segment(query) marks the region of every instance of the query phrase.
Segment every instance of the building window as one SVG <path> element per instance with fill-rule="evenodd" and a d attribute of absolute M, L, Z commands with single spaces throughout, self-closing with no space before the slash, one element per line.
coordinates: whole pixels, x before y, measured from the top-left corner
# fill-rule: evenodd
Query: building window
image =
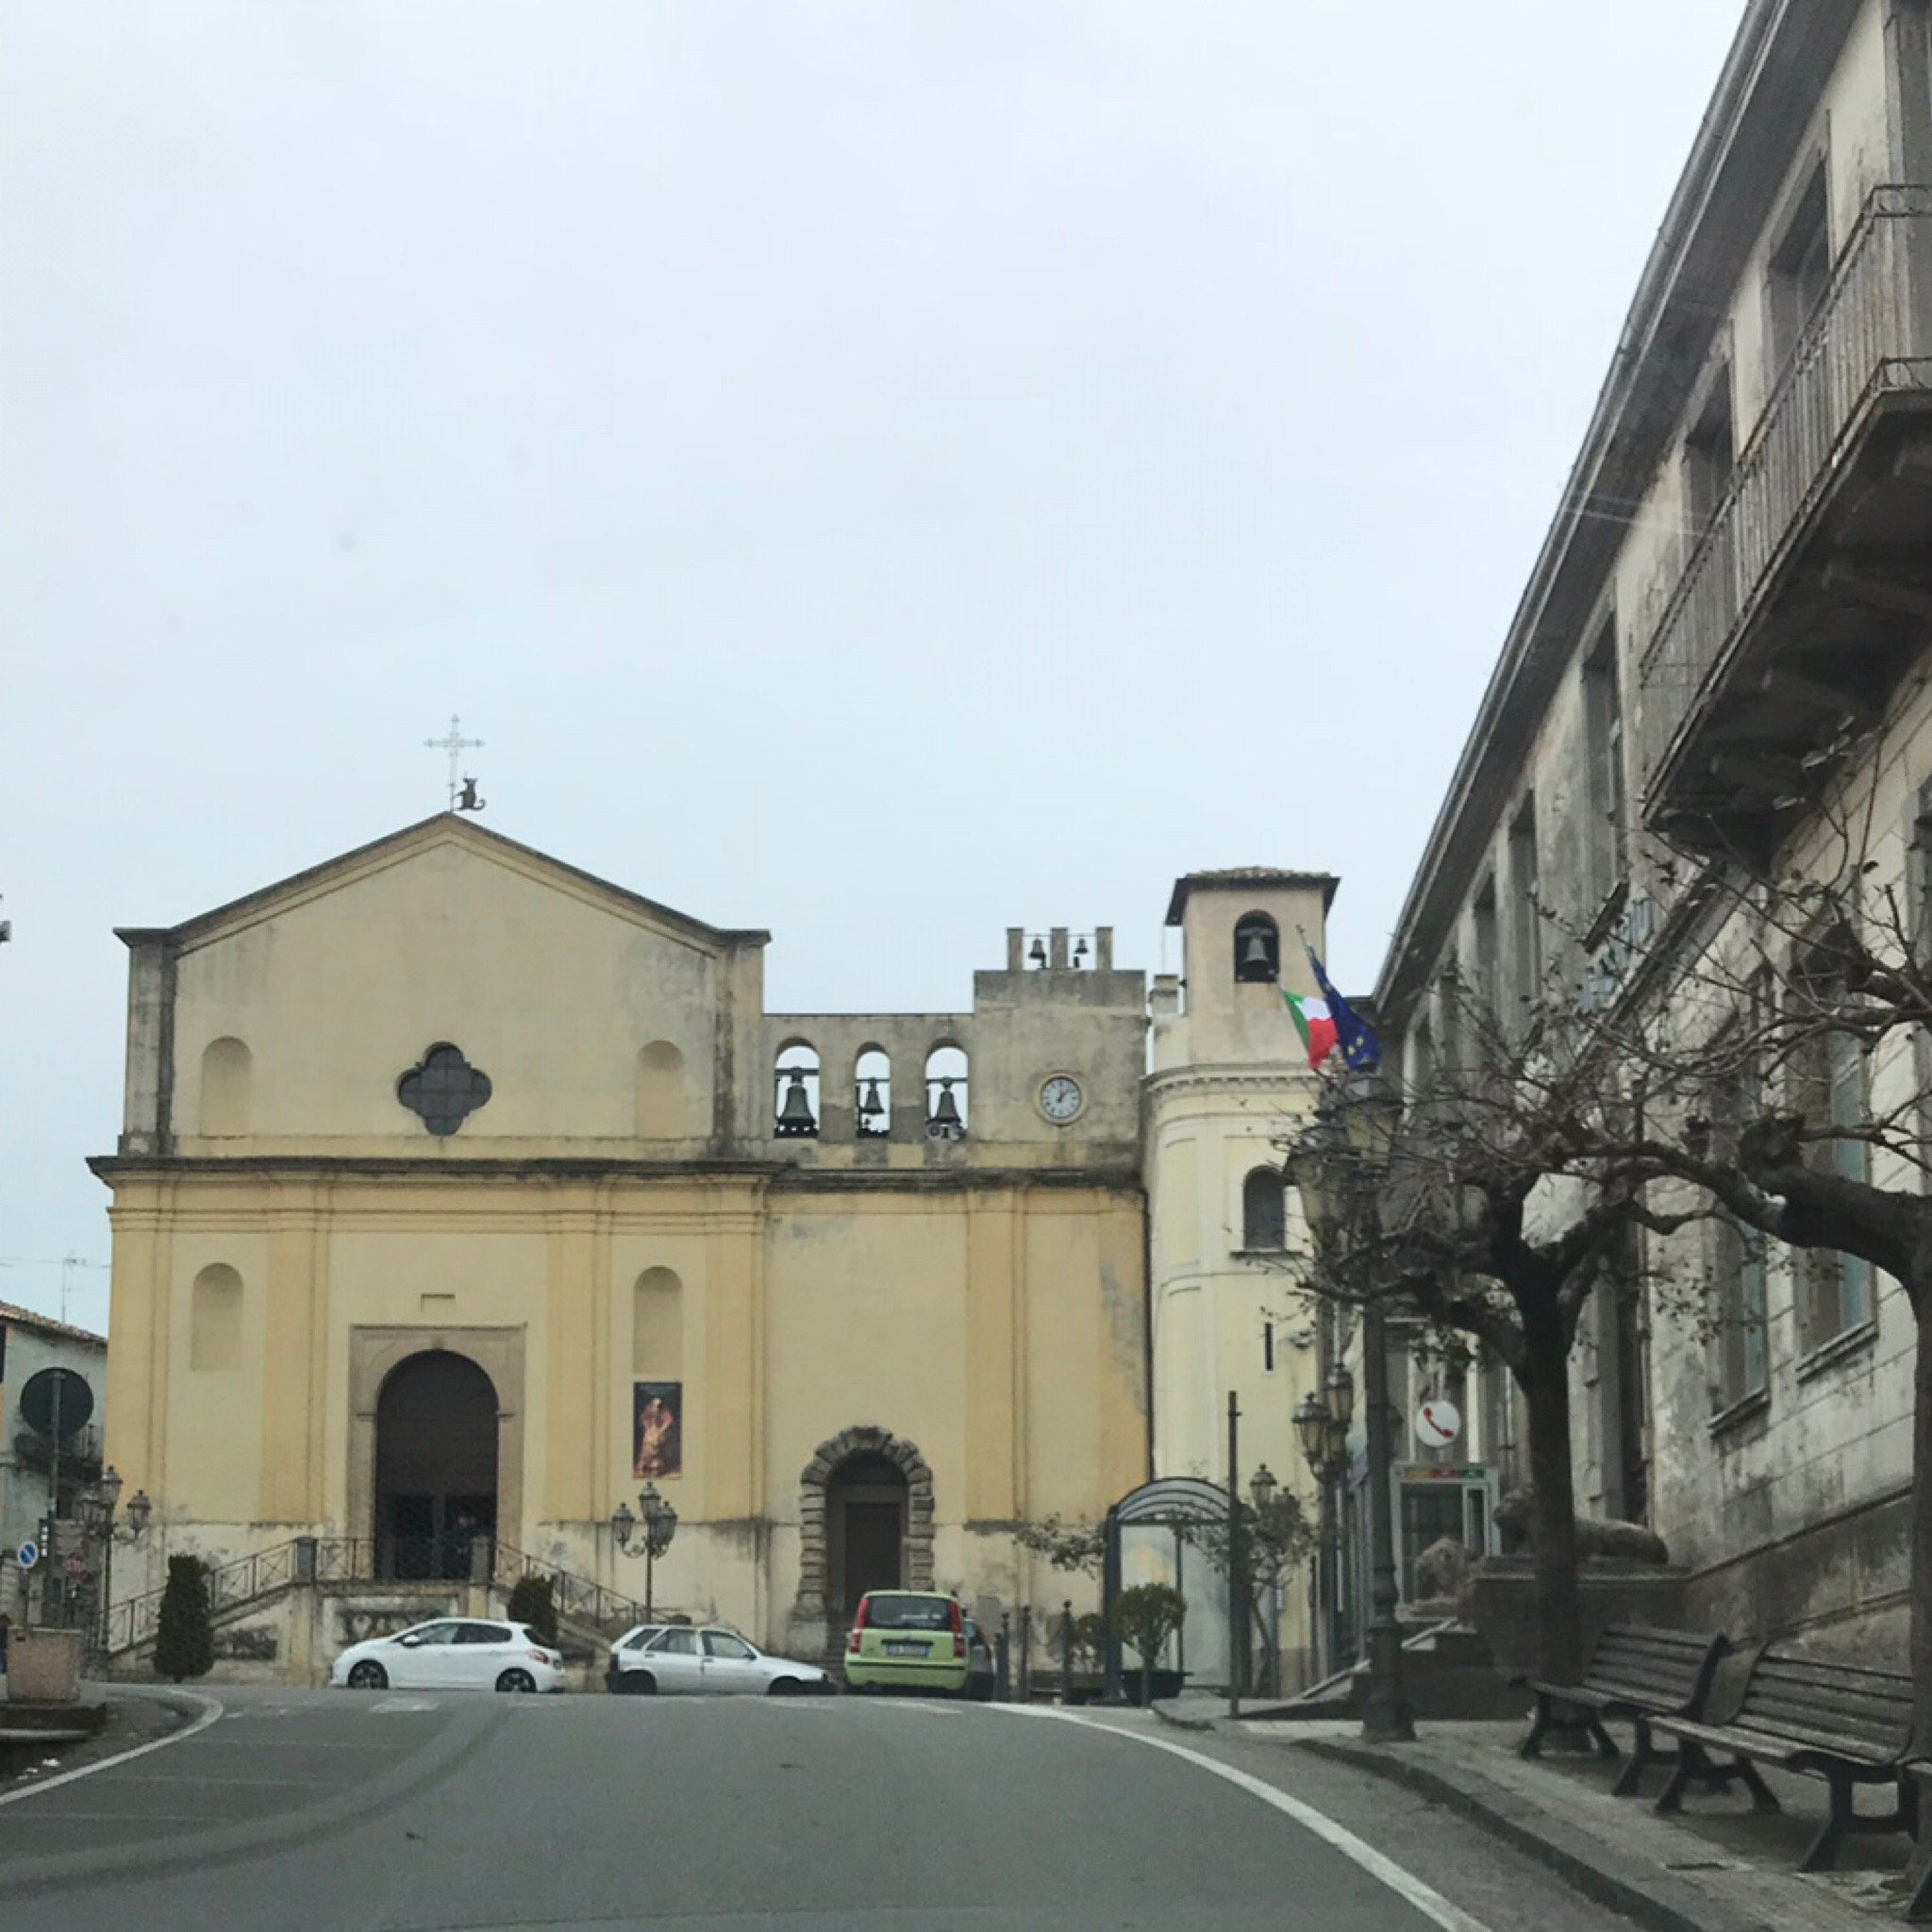
<path fill-rule="evenodd" d="M 1242 1200 L 1242 1247 L 1244 1251 L 1279 1251 L 1286 1247 L 1286 1195 L 1284 1178 L 1279 1168 L 1262 1167 L 1251 1171 L 1244 1179 Z"/>
<path fill-rule="evenodd" d="M 1726 1409 L 1765 1389 L 1768 1381 L 1767 1325 L 1767 1239 L 1758 1231 L 1723 1218 L 1710 1224 L 1708 1256 L 1716 1327 L 1713 1342 L 1716 1407 Z M 1758 1105 L 1763 1086 L 1756 1065 L 1730 1072 L 1711 1094 L 1712 1130 L 1726 1158 L 1734 1149 L 1741 1127 Z"/>
<path fill-rule="evenodd" d="M 1280 974 L 1280 945 L 1278 928 L 1274 919 L 1262 912 L 1250 912 L 1242 917 L 1235 926 L 1234 942 L 1235 979 L 1241 983 L 1265 983 L 1277 981 Z"/>
<path fill-rule="evenodd" d="M 1718 1408 L 1727 1408 L 1766 1389 L 1768 1378 L 1766 1337 L 1766 1259 L 1765 1236 L 1726 1220 L 1712 1224 L 1711 1260 L 1718 1326 L 1715 1340 Z"/>
<path fill-rule="evenodd" d="M 471 1065 L 458 1047 L 445 1041 L 430 1046 L 422 1060 L 400 1077 L 395 1088 L 399 1103 L 419 1116 L 429 1132 L 439 1139 L 454 1135 L 471 1113 L 486 1105 L 493 1092 L 491 1080 L 483 1071 Z"/>
<path fill-rule="evenodd" d="M 1920 786 L 1910 808 L 1907 829 L 1907 949 L 1911 959 L 1924 960 L 1932 947 L 1932 780 Z M 1912 1027 L 1912 1047 L 1917 1096 L 1917 1129 L 1922 1139 L 1932 1139 L 1932 1029 L 1922 1024 Z M 1922 1168 L 1922 1187 L 1932 1191 L 1932 1172 Z"/>
<path fill-rule="evenodd" d="M 1489 1023 L 1495 1020 L 1498 1003 L 1498 923 L 1496 891 L 1492 876 L 1485 881 L 1475 896 L 1472 910 L 1473 991 L 1480 1013 Z"/>
<path fill-rule="evenodd" d="M 1736 454 L 1731 370 L 1727 361 L 1714 371 L 1703 405 L 1686 437 L 1684 456 L 1685 523 L 1688 546 L 1694 548 L 1708 530 L 1730 488 Z"/>
<path fill-rule="evenodd" d="M 1512 919 L 1512 966 L 1519 1024 L 1526 1024 L 1542 989 L 1543 969 L 1536 801 L 1533 794 L 1524 800 L 1510 826 L 1508 838 Z"/>
<path fill-rule="evenodd" d="M 1859 1038 L 1848 1031 L 1828 1027 L 1807 1041 L 1792 1064 L 1796 1104 L 1811 1127 L 1834 1130 L 1828 1137 L 1812 1142 L 1809 1158 L 1820 1170 L 1860 1184 L 1870 1179 L 1870 1145 L 1863 1140 L 1839 1136 L 1870 1127 L 1867 1058 Z M 1801 1341 L 1807 1353 L 1872 1320 L 1874 1298 L 1874 1268 L 1867 1258 L 1826 1248 L 1805 1251 L 1801 1270 Z M 1824 1021 L 1846 997 L 1841 982 L 1829 976 L 1809 978 L 1804 989 L 1807 1008 Z"/>
<path fill-rule="evenodd" d="M 1832 261 L 1826 169 L 1822 158 L 1807 176 L 1783 234 L 1771 255 L 1767 271 L 1766 335 L 1769 380 L 1774 385 L 1786 372 L 1830 288 Z"/>
<path fill-rule="evenodd" d="M 1602 903 L 1624 877 L 1626 825 L 1624 724 L 1614 622 L 1607 625 L 1583 668 L 1583 684 L 1590 819 L 1587 848 L 1591 869 L 1589 890 L 1592 905 Z"/>

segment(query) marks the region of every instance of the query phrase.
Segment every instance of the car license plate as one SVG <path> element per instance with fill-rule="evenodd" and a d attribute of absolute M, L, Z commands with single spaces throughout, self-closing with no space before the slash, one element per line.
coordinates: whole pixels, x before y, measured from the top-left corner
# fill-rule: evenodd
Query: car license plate
<path fill-rule="evenodd" d="M 899 1641 L 888 1641 L 885 1645 L 885 1652 L 888 1657 L 924 1657 L 929 1655 L 929 1646 L 922 1642 Z"/>

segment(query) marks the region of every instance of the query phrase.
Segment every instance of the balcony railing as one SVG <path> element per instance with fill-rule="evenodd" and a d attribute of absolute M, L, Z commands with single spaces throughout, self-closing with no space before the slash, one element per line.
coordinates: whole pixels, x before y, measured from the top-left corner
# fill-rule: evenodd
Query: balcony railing
<path fill-rule="evenodd" d="M 1914 268 L 1932 258 L 1932 186 L 1891 186 L 1874 190 L 1840 258 L 1831 285 L 1735 465 L 1726 492 L 1669 594 L 1641 661 L 1640 784 L 1652 806 L 1658 779 L 1710 680 L 1728 658 L 1767 583 L 1827 489 L 1874 403 L 1890 393 L 1932 392 L 1932 334 L 1915 293 Z"/>

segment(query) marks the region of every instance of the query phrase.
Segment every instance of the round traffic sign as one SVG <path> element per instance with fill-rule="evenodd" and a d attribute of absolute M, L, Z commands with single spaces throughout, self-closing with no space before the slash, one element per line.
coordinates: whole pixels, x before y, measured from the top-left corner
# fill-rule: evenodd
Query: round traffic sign
<path fill-rule="evenodd" d="M 33 1539 L 27 1539 L 21 1543 L 16 1554 L 19 1565 L 24 1570 L 29 1570 L 37 1566 L 41 1554 L 39 1545 Z"/>
<path fill-rule="evenodd" d="M 1445 1398 L 1432 1398 L 1422 1403 L 1417 1411 L 1414 1424 L 1415 1435 L 1420 1442 L 1430 1448 L 1445 1448 L 1457 1441 L 1462 1430 L 1462 1419 L 1457 1406 Z"/>
<path fill-rule="evenodd" d="M 23 1383 L 17 1404 L 21 1416 L 38 1435 L 65 1438 L 86 1424 L 92 1414 L 94 1399 L 90 1384 L 77 1372 L 60 1367 L 51 1367 L 38 1371 Z"/>

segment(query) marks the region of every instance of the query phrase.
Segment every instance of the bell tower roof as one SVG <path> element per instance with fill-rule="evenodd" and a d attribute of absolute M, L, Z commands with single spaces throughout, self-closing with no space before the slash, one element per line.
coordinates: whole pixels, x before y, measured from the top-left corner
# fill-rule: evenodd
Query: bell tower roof
<path fill-rule="evenodd" d="M 1329 909 L 1340 882 L 1339 876 L 1324 873 L 1261 867 L 1241 867 L 1191 873 L 1175 880 L 1164 922 L 1172 927 L 1182 924 L 1188 897 L 1199 891 L 1278 890 L 1283 889 L 1322 890 L 1324 914 Z"/>

